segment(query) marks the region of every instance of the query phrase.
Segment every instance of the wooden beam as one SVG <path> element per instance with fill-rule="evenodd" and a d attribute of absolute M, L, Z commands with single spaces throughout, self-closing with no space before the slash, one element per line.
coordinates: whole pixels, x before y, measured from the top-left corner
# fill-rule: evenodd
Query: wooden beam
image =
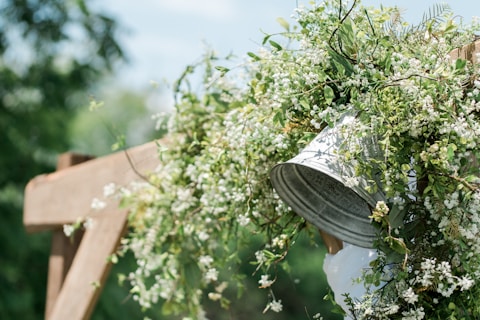
<path fill-rule="evenodd" d="M 48 266 L 47 290 L 45 312 L 45 319 L 50 319 L 50 316 L 55 305 L 59 294 L 72 263 L 83 236 L 83 230 L 79 230 L 72 238 L 67 238 L 62 229 L 52 231 L 51 244 L 51 248 Z"/>
<path fill-rule="evenodd" d="M 103 196 L 103 187 L 109 183 L 115 183 L 117 187 L 127 186 L 132 182 L 144 179 L 143 175 L 154 171 L 159 163 L 157 152 L 157 143 L 153 142 L 97 159 L 77 154 L 64 154 L 60 156 L 57 165 L 57 172 L 39 176 L 31 180 L 25 189 L 24 218 L 24 225 L 29 232 L 51 229 L 53 233 L 49 269 L 45 318 L 53 320 L 74 319 L 86 319 L 90 317 L 112 265 L 108 260 L 109 256 L 116 251 L 127 226 L 128 209 L 119 209 L 118 200 L 106 200 Z M 78 218 L 88 217 L 92 219 L 92 226 L 85 230 L 80 230 L 70 239 L 65 236 L 62 229 L 63 225 L 76 222 Z M 98 198 L 107 203 L 106 207 L 101 210 L 92 211 L 91 203 L 94 198 Z"/>
<path fill-rule="evenodd" d="M 92 213 L 91 203 L 94 198 L 103 198 L 103 187 L 107 184 L 112 182 L 119 186 L 127 186 L 133 181 L 142 179 L 137 172 L 144 174 L 153 171 L 159 163 L 157 152 L 157 147 L 155 141 L 101 158 L 91 160 L 63 170 L 49 174 L 36 177 L 29 182 L 25 189 L 24 212 L 23 219 L 27 231 L 31 232 L 52 229 L 62 225 L 74 223 L 79 218 L 87 216 Z M 115 211 L 118 205 L 118 201 L 109 200 L 105 209 Z"/>
<path fill-rule="evenodd" d="M 335 254 L 343 248 L 343 241 L 328 233 L 322 230 L 319 230 L 320 234 L 328 253 L 331 254 Z"/>
<path fill-rule="evenodd" d="M 461 59 L 468 60 L 474 63 L 478 63 L 479 59 L 477 58 L 476 54 L 480 52 L 480 40 L 476 40 L 478 41 L 473 42 L 470 44 L 454 50 L 450 52 L 450 56 L 452 60 L 455 60 L 459 58 Z"/>
<path fill-rule="evenodd" d="M 119 242 L 126 229 L 128 211 L 124 209 L 121 210 L 118 209 L 101 212 L 104 214 L 94 217 L 92 226 L 86 229 L 79 247 L 54 305 L 48 317 L 49 320 L 59 320 L 70 319 L 74 320 L 89 319 L 103 287 L 111 267 L 108 257 L 118 249 Z"/>
<path fill-rule="evenodd" d="M 66 277 L 78 248 L 83 235 L 83 230 L 79 230 L 73 237 L 69 238 L 65 235 L 61 226 L 58 227 L 58 228 L 52 231 L 51 244 L 51 248 L 49 260 L 47 290 L 45 314 L 45 318 L 49 319 L 58 297 Z M 57 163 L 57 171 L 63 170 L 70 167 L 89 160 L 93 159 L 93 157 L 74 153 L 64 153 L 59 156 Z"/>

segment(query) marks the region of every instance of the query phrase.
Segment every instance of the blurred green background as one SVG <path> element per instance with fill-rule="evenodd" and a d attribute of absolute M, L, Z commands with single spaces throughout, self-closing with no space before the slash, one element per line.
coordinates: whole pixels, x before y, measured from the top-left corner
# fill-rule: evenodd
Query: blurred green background
<path fill-rule="evenodd" d="M 105 12 L 91 11 L 88 1 L 30 0 L 4 0 L 0 5 L 0 210 L 2 220 L 0 227 L 0 319 L 43 319 L 44 315 L 50 236 L 48 232 L 26 234 L 22 222 L 23 191 L 27 182 L 37 175 L 54 171 L 58 154 L 71 150 L 98 156 L 111 152 L 111 146 L 121 134 L 125 134 L 127 145 L 141 144 L 161 134 L 155 131 L 147 99 L 155 88 L 142 90 L 113 86 L 114 70 L 128 61 L 118 40 L 119 25 Z M 328 290 L 322 270 L 324 248 L 303 238 L 291 252 L 287 259 L 292 271 L 275 284 L 275 290 L 284 305 L 284 313 L 261 313 L 268 299 L 252 278 L 243 297 L 233 302 L 230 310 L 221 310 L 214 304 L 207 304 L 210 319 L 310 319 L 320 311 L 325 319 L 336 319 L 329 311 L 332 305 L 322 299 Z M 141 319 L 145 316 L 155 319 L 175 319 L 161 316 L 160 306 L 144 313 L 129 296 L 128 287 L 118 285 L 116 273 L 127 273 L 135 261 L 127 257 L 114 267 L 93 314 L 92 319 Z M 105 101 L 105 106 L 97 112 L 89 112 L 88 105 L 92 99 Z M 244 264 L 245 272 L 251 272 L 251 266 Z"/>

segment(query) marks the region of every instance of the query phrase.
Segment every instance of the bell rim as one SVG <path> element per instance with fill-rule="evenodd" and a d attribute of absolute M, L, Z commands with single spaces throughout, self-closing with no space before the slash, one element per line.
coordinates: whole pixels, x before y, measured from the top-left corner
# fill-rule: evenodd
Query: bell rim
<path fill-rule="evenodd" d="M 329 172 L 320 166 L 316 166 L 309 163 L 296 163 L 294 158 L 289 161 L 277 164 L 270 170 L 270 180 L 274 189 L 282 200 L 298 215 L 319 229 L 329 233 L 343 241 L 360 247 L 369 248 L 373 248 L 373 242 L 379 236 L 375 226 L 371 223 L 371 219 L 368 219 L 368 223 L 363 223 L 362 226 L 368 226 L 368 235 L 364 232 L 360 233 L 354 233 L 349 229 L 340 223 L 335 222 L 332 218 L 325 215 L 319 214 L 306 205 L 299 205 L 299 198 L 295 199 L 289 195 L 294 194 L 293 189 L 288 187 L 288 184 L 280 182 L 282 174 L 282 170 L 289 166 L 299 167 L 303 167 L 314 170 L 331 179 L 340 184 L 342 187 L 347 188 L 344 183 L 338 175 L 333 175 Z M 354 189 L 348 187 L 360 199 L 365 202 L 370 211 L 377 201 L 373 196 L 369 196 L 370 201 L 368 201 Z M 359 220 L 366 222 L 361 216 Z M 328 210 L 332 210 L 332 206 L 329 206 Z"/>

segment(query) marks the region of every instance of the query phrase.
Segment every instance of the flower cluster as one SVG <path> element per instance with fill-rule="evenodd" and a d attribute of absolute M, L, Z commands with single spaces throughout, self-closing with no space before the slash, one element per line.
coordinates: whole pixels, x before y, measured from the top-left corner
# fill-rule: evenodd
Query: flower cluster
<path fill-rule="evenodd" d="M 240 280 L 244 275 L 229 272 L 233 265 L 242 263 L 240 256 L 242 248 L 257 242 L 257 272 L 264 271 L 259 285 L 266 288 L 273 284 L 268 270 L 283 259 L 296 230 L 304 225 L 300 218 L 292 214 L 275 194 L 267 177 L 270 168 L 296 148 L 279 126 L 274 123 L 271 116 L 271 108 L 262 108 L 251 102 L 247 93 L 234 85 L 238 78 L 229 82 L 226 76 L 221 77 L 211 65 L 212 56 L 207 56 L 205 63 L 197 67 L 205 67 L 205 85 L 208 91 L 197 93 L 186 92 L 182 82 L 178 84 L 176 111 L 166 122 L 169 130 L 167 141 L 160 149 L 161 164 L 150 178 L 149 183 L 124 197 L 123 202 L 131 208 L 130 224 L 132 228 L 128 237 L 123 240 L 123 250 L 130 250 L 135 256 L 139 268 L 126 276 L 132 287 L 133 297 L 143 307 L 148 308 L 164 299 L 163 310 L 168 313 L 188 313 L 192 318 L 204 313 L 200 302 L 205 298 L 218 302 L 226 308 L 229 303 L 227 288 L 241 288 Z M 281 300 L 272 299 L 268 303 L 268 309 L 277 312 L 282 310 Z M 258 249 L 258 243 L 264 243 L 263 247 Z"/>
<path fill-rule="evenodd" d="M 190 317 L 205 318 L 201 300 L 207 297 L 228 307 L 229 301 L 225 291 L 240 284 L 243 275 L 232 272 L 242 259 L 239 253 L 257 240 L 264 244 L 253 253 L 259 287 L 268 291 L 271 298 L 265 310 L 282 311 L 282 303 L 273 294 L 276 276 L 274 271 L 306 224 L 279 199 L 269 182 L 269 172 L 274 165 L 292 158 L 317 134 L 327 126 L 333 127 L 347 113 L 357 118 L 342 132 L 344 140 L 338 151 L 338 160 L 350 164 L 355 174 L 346 183 L 358 187 L 358 177 L 367 178 L 367 191 L 384 193 L 386 201 L 378 203 L 371 217 L 379 232 L 378 240 L 371 245 L 378 250 L 378 257 L 361 279 L 369 290 L 360 301 L 350 301 L 349 315 L 357 319 L 385 319 L 478 318 L 480 289 L 476 281 L 480 276 L 480 173 L 478 167 L 480 130 L 480 68 L 468 60 L 450 58 L 449 52 L 472 42 L 477 25 L 458 26 L 447 7 L 438 5 L 418 25 L 410 26 L 402 19 L 398 9 L 362 7 L 358 1 L 327 0 L 310 8 L 298 8 L 296 12 L 297 25 L 292 28 L 284 22 L 283 42 L 269 35 L 264 38 L 265 49 L 249 54 L 251 60 L 241 75 L 222 67 L 215 69 L 212 64 L 218 58 L 207 54 L 205 61 L 204 91 L 194 92 L 185 84 L 196 66 L 190 66 L 175 86 L 176 112 L 167 120 L 168 142 L 159 148 L 160 166 L 143 185 L 124 197 L 131 210 L 129 236 L 123 240 L 123 249 L 136 255 L 137 269 L 128 276 L 134 297 L 146 309 L 163 298 L 165 312 L 188 312 Z"/>

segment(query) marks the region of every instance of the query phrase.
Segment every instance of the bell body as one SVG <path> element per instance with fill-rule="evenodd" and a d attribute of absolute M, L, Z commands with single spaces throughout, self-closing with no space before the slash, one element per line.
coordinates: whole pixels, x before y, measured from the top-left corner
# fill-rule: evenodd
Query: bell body
<path fill-rule="evenodd" d="M 343 140 L 342 127 L 354 125 L 355 117 L 348 114 L 341 118 L 335 127 L 325 129 L 303 150 L 295 157 L 284 163 L 280 163 L 273 167 L 270 173 L 270 178 L 273 186 L 282 200 L 288 204 L 295 212 L 320 229 L 325 231 L 342 240 L 360 247 L 371 248 L 376 237 L 376 228 L 372 225 L 370 217 L 371 209 L 375 207 L 377 201 L 385 201 L 384 193 L 380 192 L 372 194 L 366 191 L 367 181 L 361 177 L 355 177 L 353 167 L 344 162 L 339 161 L 338 150 Z M 361 140 L 370 157 L 379 153 L 373 138 L 366 138 Z"/>

